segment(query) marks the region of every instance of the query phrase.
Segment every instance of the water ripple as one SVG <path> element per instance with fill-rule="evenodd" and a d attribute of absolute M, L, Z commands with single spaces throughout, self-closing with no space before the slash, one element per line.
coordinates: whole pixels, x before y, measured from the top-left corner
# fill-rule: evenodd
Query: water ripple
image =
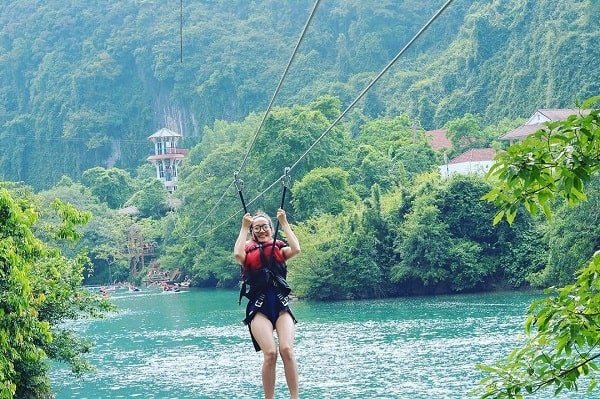
<path fill-rule="evenodd" d="M 403 299 L 376 301 L 353 301 L 323 304 L 300 302 L 294 303 L 294 313 L 299 320 L 296 344 L 302 399 L 399 399 L 463 399 L 481 377 L 474 365 L 481 362 L 490 363 L 508 353 L 518 342 L 524 317 L 522 313 L 533 297 L 514 294 Z M 78 323 L 75 328 L 95 338 L 97 345 L 90 358 L 99 371 L 80 380 L 73 380 L 64 368 L 57 366 L 52 373 L 57 399 L 118 398 L 154 398 L 203 399 L 262 398 L 260 371 L 263 354 L 254 352 L 246 327 L 242 325 L 243 307 L 236 306 L 235 293 L 224 291 L 193 291 L 184 295 L 140 295 L 118 298 L 121 311 L 104 320 Z M 283 369 L 280 363 L 277 369 L 277 396 L 287 397 Z"/>

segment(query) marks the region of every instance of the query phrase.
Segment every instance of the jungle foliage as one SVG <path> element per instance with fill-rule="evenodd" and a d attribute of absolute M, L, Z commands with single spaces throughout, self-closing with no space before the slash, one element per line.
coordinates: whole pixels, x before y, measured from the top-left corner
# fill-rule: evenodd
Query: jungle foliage
<path fill-rule="evenodd" d="M 581 235 L 582 244 L 575 246 L 583 252 L 574 257 L 578 267 L 575 280 L 564 286 L 547 288 L 545 298 L 534 302 L 528 309 L 523 344 L 494 365 L 480 365 L 487 374 L 476 391 L 483 398 L 516 398 L 550 389 L 557 395 L 564 390 L 576 391 L 583 387 L 588 393 L 597 389 L 600 352 L 600 278 L 600 252 L 598 248 L 598 236 L 593 234 L 593 226 L 589 233 Z M 497 161 L 488 174 L 496 182 L 494 188 L 484 197 L 499 208 L 495 221 L 504 219 L 515 222 L 515 209 L 522 203 L 531 215 L 542 209 L 547 218 L 553 218 L 553 209 L 558 206 L 560 217 L 565 215 L 560 205 L 575 206 L 591 198 L 591 213 L 584 220 L 580 211 L 569 216 L 568 221 L 580 222 L 573 225 L 577 231 L 598 217 L 597 195 L 594 190 L 598 183 L 600 166 L 600 111 L 596 107 L 591 112 L 572 116 L 568 120 L 549 124 L 518 144 L 497 156 Z M 600 95 L 583 103 L 584 110 L 598 104 Z M 549 274 L 558 271 L 557 262 L 549 265 Z M 571 237 L 565 237 L 564 243 L 573 242 Z M 565 271 L 574 269 L 563 264 Z M 559 222 L 558 232 L 565 228 Z"/>
<path fill-rule="evenodd" d="M 43 227 L 46 233 L 44 242 L 33 233 L 34 227 L 40 222 L 36 198 L 27 190 L 19 190 L 16 186 L 4 184 L 0 191 L 0 351 L 0 398 L 50 398 L 51 394 L 49 375 L 50 360 L 69 363 L 73 372 L 79 374 L 92 368 L 85 357 L 92 346 L 91 342 L 71 328 L 66 322 L 87 317 L 100 317 L 112 308 L 111 304 L 82 287 L 83 269 L 89 265 L 89 260 L 83 253 L 73 257 L 65 257 L 56 245 L 60 241 L 74 241 L 81 235 L 77 228 L 91 217 L 90 212 L 80 212 L 70 205 L 55 199 L 45 211 L 50 216 Z"/>
<path fill-rule="evenodd" d="M 262 115 L 313 1 L 184 1 L 183 36 L 179 36 L 179 4 L 165 1 L 66 2 L 57 0 L 27 0 L 0 5 L 0 144 L 0 165 L 7 190 L 0 191 L 0 285 L 0 349 L 0 397 L 41 397 L 48 394 L 47 359 L 67 361 L 77 373 L 88 368 L 83 356 L 90 346 L 60 322 L 72 318 L 102 315 L 108 305 L 81 288 L 81 284 L 131 280 L 139 284 L 147 271 L 134 270 L 125 248 L 132 228 L 139 229 L 144 240 L 154 243 L 160 266 L 192 277 L 194 286 L 236 287 L 240 272 L 230 253 L 243 211 L 232 178 L 235 171 L 244 182 L 242 193 L 251 212 L 262 209 L 273 215 L 281 201 L 300 239 L 303 252 L 289 264 L 289 279 L 297 295 L 317 301 L 567 285 L 531 307 L 527 333 L 534 338 L 505 365 L 494 366 L 484 394 L 511 397 L 552 384 L 572 390 L 579 376 L 594 371 L 594 323 L 597 256 L 581 271 L 598 245 L 588 217 L 597 216 L 596 197 L 583 188 L 596 185 L 597 113 L 550 126 L 561 134 L 537 136 L 501 156 L 497 172 L 507 185 L 473 176 L 439 177 L 436 171 L 444 159 L 470 147 L 504 146 L 495 140 L 538 108 L 572 108 L 574 100 L 599 93 L 598 1 L 507 0 L 475 3 L 458 0 L 339 124 L 328 130 L 338 115 L 444 2 L 415 0 L 366 2 L 361 0 L 332 1 L 321 4 L 272 111 L 260 130 Z M 146 136 L 164 126 L 184 134 L 184 147 L 190 148 L 174 196 L 168 196 L 146 159 L 152 150 Z M 447 127 L 455 149 L 443 153 L 429 146 L 426 129 Z M 282 202 L 281 174 L 292 165 L 290 187 Z M 556 344 L 546 357 L 537 355 L 538 343 Z M 561 216 L 548 222 L 535 212 Z M 487 193 L 501 208 L 480 200 Z M 584 199 L 590 200 L 579 209 L 569 206 Z M 551 171 L 542 165 L 555 162 Z"/>
<path fill-rule="evenodd" d="M 492 187 L 481 177 L 463 175 L 441 180 L 437 169 L 443 154 L 432 149 L 423 130 L 416 130 L 408 117 L 378 118 L 363 124 L 358 134 L 353 134 L 348 123 L 340 123 L 324 137 L 320 137 L 340 111 L 339 99 L 327 95 L 306 106 L 274 107 L 260 134 L 253 138 L 260 115 L 252 114 L 242 122 L 216 124 L 189 153 L 189 160 L 181 171 L 176 196 L 183 204 L 174 211 L 160 205 L 164 200 L 153 197 L 156 190 L 148 190 L 144 177 L 131 178 L 137 190 L 124 204 L 134 203 L 136 198 L 144 197 L 158 206 L 154 214 L 125 215 L 94 194 L 99 189 L 69 181 L 40 193 L 46 198 L 57 197 L 94 210 L 94 219 L 81 229 L 84 233 L 77 248 L 86 248 L 94 263 L 94 273 L 87 275 L 87 282 L 103 283 L 131 278 L 139 285 L 147 274 L 128 274 L 130 260 L 123 251 L 129 227 L 137 224 L 146 240 L 156 243 L 158 261 L 164 269 L 180 271 L 191 278 L 196 286 L 234 288 L 239 282 L 239 268 L 234 264 L 231 253 L 231 239 L 236 236 L 243 210 L 238 191 L 232 182 L 232 171 L 238 170 L 251 141 L 257 139 L 239 176 L 243 181 L 241 193 L 250 212 L 261 210 L 273 214 L 282 201 L 302 243 L 303 251 L 289 266 L 290 280 L 297 295 L 316 300 L 385 297 L 402 295 L 481 291 L 529 287 L 529 278 L 544 270 L 548 238 L 538 221 L 525 216 L 511 227 L 505 222 L 493 227 L 494 207 L 479 200 Z M 285 198 L 280 180 L 287 166 L 299 160 L 291 171 L 289 185 Z M 93 174 L 99 176 L 121 176 L 120 172 L 93 168 Z M 307 155 L 305 149 L 319 138 L 320 142 Z M 121 192 L 116 185 L 111 194 Z"/>
<path fill-rule="evenodd" d="M 0 7 L 0 143 L 11 150 L 0 153 L 0 166 L 4 180 L 24 181 L 38 190 L 52 187 L 64 174 L 79 182 L 84 171 L 99 166 L 123 169 L 132 174 L 151 152 L 146 138 L 161 127 L 182 132 L 190 148 L 218 121 L 235 122 L 266 108 L 314 2 L 309 0 L 283 2 L 278 0 L 184 1 L 181 26 L 179 2 L 106 0 L 101 2 L 49 0 L 4 1 Z M 434 129 L 468 113 L 478 118 L 482 126 L 495 125 L 504 118 L 514 119 L 528 116 L 537 108 L 563 108 L 599 92 L 599 32 L 595 25 L 600 15 L 600 6 L 595 0 L 515 0 L 475 2 L 455 0 L 355 107 L 365 118 L 406 114 L 421 128 Z M 338 0 L 321 2 L 275 102 L 284 107 L 309 103 L 326 94 L 339 98 L 344 108 L 403 47 L 445 1 L 395 0 L 376 1 Z"/>

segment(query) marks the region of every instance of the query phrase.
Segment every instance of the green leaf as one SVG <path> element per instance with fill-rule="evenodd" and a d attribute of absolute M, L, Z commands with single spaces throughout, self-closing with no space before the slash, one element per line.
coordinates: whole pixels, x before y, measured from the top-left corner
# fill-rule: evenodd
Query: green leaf
<path fill-rule="evenodd" d="M 493 225 L 495 225 L 499 223 L 503 218 L 505 214 L 504 210 L 497 212 L 493 220 Z"/>

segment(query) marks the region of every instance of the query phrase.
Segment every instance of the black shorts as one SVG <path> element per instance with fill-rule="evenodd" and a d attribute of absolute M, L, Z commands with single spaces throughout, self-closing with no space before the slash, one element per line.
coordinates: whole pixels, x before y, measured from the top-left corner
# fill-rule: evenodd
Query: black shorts
<path fill-rule="evenodd" d="M 268 287 L 263 296 L 259 295 L 258 298 L 248 302 L 246 309 L 246 317 L 243 322 L 248 325 L 252 339 L 253 344 L 256 351 L 260 351 L 261 350 L 258 344 L 252 335 L 250 324 L 252 320 L 257 313 L 262 313 L 270 320 L 274 330 L 276 327 L 276 322 L 280 315 L 281 311 L 287 311 L 291 316 L 295 324 L 297 321 L 293 315 L 289 306 L 288 305 L 284 305 L 278 297 L 273 287 Z"/>

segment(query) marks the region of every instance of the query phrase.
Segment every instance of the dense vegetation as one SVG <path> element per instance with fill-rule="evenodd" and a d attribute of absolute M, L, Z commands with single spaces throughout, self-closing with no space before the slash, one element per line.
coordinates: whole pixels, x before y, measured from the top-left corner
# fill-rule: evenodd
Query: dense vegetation
<path fill-rule="evenodd" d="M 564 234 L 560 226 L 524 216 L 510 226 L 504 222 L 493 227 L 494 207 L 479 200 L 492 187 L 480 176 L 457 176 L 443 180 L 436 171 L 442 155 L 430 147 L 422 130 L 416 130 L 408 117 L 380 118 L 365 122 L 356 138 L 352 139 L 347 123 L 336 127 L 302 159 L 305 149 L 325 130 L 340 111 L 340 101 L 332 97 L 323 97 L 313 104 L 273 110 L 255 144 L 255 148 L 270 148 L 265 152 L 252 151 L 240 176 L 245 182 L 242 192 L 250 211 L 265 210 L 271 213 L 280 205 L 282 190 L 278 181 L 287 166 L 301 158 L 290 174 L 290 186 L 284 205 L 302 243 L 303 253 L 290 264 L 290 279 L 297 295 L 323 300 L 381 297 L 398 295 L 480 291 L 559 283 L 557 268 L 564 271 L 563 278 L 576 270 L 575 257 L 549 261 L 549 245 Z M 52 189 L 39 192 L 43 199 L 59 198 L 94 213 L 92 221 L 82 228 L 82 237 L 76 246 L 63 249 L 73 255 L 84 249 L 94 263 L 94 272 L 86 276 L 88 284 L 132 279 L 139 285 L 147 274 L 130 275 L 130 259 L 122 253 L 130 226 L 136 224 L 147 241 L 156 242 L 161 268 L 178 269 L 198 286 L 236 287 L 240 274 L 231 257 L 231 240 L 239 228 L 242 206 L 229 171 L 236 170 L 254 134 L 260 118 L 254 114 L 241 122 L 220 122 L 206 132 L 204 138 L 189 154 L 189 159 L 180 176 L 180 187 L 176 194 L 184 204 L 175 211 L 166 210 L 167 193 L 154 178 L 132 178 L 120 169 L 92 168 L 84 174 L 84 184 L 64 179 Z M 128 216 L 109 204 L 134 192 L 124 204 L 135 204 L 142 215 Z M 581 248 L 594 248 L 593 237 L 578 241 Z M 137 174 L 150 175 L 143 167 Z"/>
<path fill-rule="evenodd" d="M 213 127 L 216 120 L 240 121 L 253 111 L 264 111 L 312 7 L 312 0 L 282 2 L 278 0 L 184 1 L 181 37 L 179 1 L 140 1 L 66 2 L 59 0 L 30 0 L 2 3 L 0 11 L 0 143 L 11 150 L 0 153 L 0 167 L 5 180 L 25 181 L 37 190 L 49 188 L 65 174 L 78 182 L 85 170 L 98 166 L 117 167 L 133 172 L 151 151 L 145 138 L 164 125 L 185 135 L 189 148 L 202 138 L 206 126 Z M 536 108 L 572 107 L 574 98 L 586 98 L 599 92 L 598 31 L 595 24 L 600 17 L 600 5 L 594 0 L 514 0 L 483 2 L 455 1 L 356 106 L 367 117 L 406 114 L 422 129 L 438 128 L 466 113 L 480 116 L 483 127 L 496 124 L 503 119 L 528 117 Z M 344 108 L 445 2 L 412 0 L 396 1 L 335 0 L 320 3 L 276 102 L 281 105 L 307 104 L 328 93 L 341 99 Z"/>
<path fill-rule="evenodd" d="M 539 392 L 545 389 L 553 389 L 555 396 L 564 390 L 576 391 L 585 388 L 588 393 L 597 389 L 600 352 L 600 254 L 598 236 L 593 234 L 591 246 L 578 247 L 583 253 L 574 260 L 579 263 L 575 281 L 561 287 L 552 287 L 546 290 L 547 295 L 530 306 L 525 324 L 525 338 L 520 346 L 494 365 L 480 365 L 487 374 L 476 393 L 482 398 L 512 399 Z M 523 142 L 513 146 L 497 157 L 497 161 L 488 174 L 497 185 L 484 197 L 500 208 L 495 221 L 505 218 L 509 221 L 514 220 L 518 206 L 523 205 L 532 215 L 542 210 L 546 217 L 552 218 L 559 199 L 573 207 L 587 201 L 590 192 L 592 205 L 597 203 L 597 187 L 600 168 L 600 111 L 597 107 L 600 95 L 586 101 L 583 107 L 597 106 L 587 115 L 573 116 L 564 121 L 553 123 L 529 136 Z M 582 221 L 580 212 L 568 220 L 576 223 L 573 227 L 579 229 L 598 218 L 598 207 L 594 208 Z M 588 244 L 590 237 L 585 234 L 582 238 Z M 564 242 L 572 242 L 569 237 Z"/>
<path fill-rule="evenodd" d="M 70 258 L 63 255 L 55 244 L 60 241 L 75 241 L 79 235 L 76 228 L 91 218 L 89 212 L 80 212 L 58 200 L 53 201 L 50 207 L 39 208 L 39 201 L 31 192 L 10 184 L 4 184 L 0 189 L 0 351 L 0 398 L 51 398 L 48 359 L 69 363 L 74 373 L 79 374 L 91 368 L 84 356 L 90 350 L 92 343 L 84 337 L 80 337 L 66 322 L 80 318 L 101 316 L 113 307 L 106 301 L 82 287 L 82 271 L 90 262 L 84 254 Z M 44 224 L 44 242 L 33 233 L 34 225 L 40 227 L 39 215 L 43 212 L 47 214 Z"/>
<path fill-rule="evenodd" d="M 597 90 L 594 73 L 560 61 L 576 51 L 583 63 L 599 56 L 595 50 L 579 51 L 599 33 L 588 28 L 598 13 L 598 5 L 587 0 L 556 9 L 556 21 L 569 7 L 569 24 L 526 24 L 543 18 L 542 8 L 518 1 L 467 6 L 457 0 L 356 107 L 313 148 L 304 154 L 366 82 L 413 34 L 441 4 L 382 2 L 375 8 L 358 1 L 320 5 L 278 99 L 292 105 L 275 107 L 259 133 L 261 114 L 250 111 L 264 107 L 310 3 L 236 2 L 237 7 L 219 8 L 218 2 L 184 4 L 183 52 L 179 53 L 179 11 L 165 2 L 107 3 L 101 11 L 97 5 L 29 1 L 2 7 L 0 16 L 6 23 L 0 34 L 3 53 L 2 139 L 14 150 L 2 153 L 4 176 L 44 190 L 39 195 L 48 201 L 58 198 L 94 213 L 77 245 L 62 247 L 69 256 L 85 250 L 95 266 L 85 277 L 89 284 L 144 277 L 130 274 L 131 262 L 123 252 L 128 230 L 135 222 L 146 240 L 156 243 L 161 266 L 192 277 L 195 285 L 235 287 L 238 277 L 230 256 L 230 237 L 235 235 L 241 207 L 231 179 L 245 153 L 249 158 L 240 173 L 251 210 L 263 209 L 274 213 L 281 192 L 266 188 L 296 161 L 285 206 L 301 235 L 305 253 L 289 271 L 299 294 L 313 298 L 334 299 L 419 293 L 458 292 L 569 282 L 578 265 L 573 257 L 560 256 L 556 242 L 564 238 L 565 226 L 524 218 L 512 227 L 486 225 L 493 211 L 476 200 L 490 188 L 479 178 L 461 178 L 444 181 L 429 173 L 447 157 L 473 146 L 503 146 L 494 141 L 534 108 L 570 106 L 575 97 Z M 183 131 L 191 150 L 180 178 L 177 196 L 184 206 L 167 213 L 173 201 L 154 178 L 152 168 L 143 158 L 152 146 L 143 138 L 161 124 Z M 446 126 L 455 148 L 448 153 L 435 152 L 427 143 L 425 127 Z M 581 258 L 589 254 L 594 242 L 577 240 Z M 494 81 L 513 83 L 490 97 Z M 141 212 L 136 218 L 118 209 L 133 205 Z M 563 37 L 577 38 L 577 46 L 565 46 Z M 540 76 L 515 81 L 522 71 Z M 353 264 L 363 264 L 365 278 Z M 565 222 L 573 211 L 565 209 Z M 493 108 L 505 101 L 505 109 Z"/>

